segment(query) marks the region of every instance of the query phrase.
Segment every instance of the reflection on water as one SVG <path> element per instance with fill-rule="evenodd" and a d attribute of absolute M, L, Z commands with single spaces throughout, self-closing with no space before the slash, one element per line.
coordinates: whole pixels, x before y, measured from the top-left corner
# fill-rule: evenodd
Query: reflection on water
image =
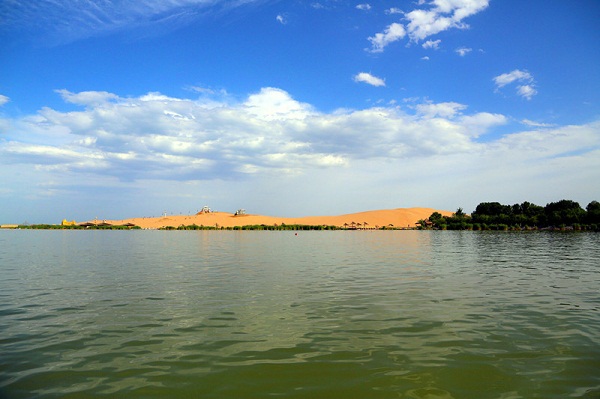
<path fill-rule="evenodd" d="M 597 234 L 557 233 L 373 231 L 275 232 L 157 231 L 0 231 L 0 397 L 77 397 L 103 394 L 129 398 L 164 397 L 263 398 L 267 396 L 326 398 L 557 398 L 574 397 L 597 398 L 600 394 L 600 304 L 598 263 L 600 248 Z"/>

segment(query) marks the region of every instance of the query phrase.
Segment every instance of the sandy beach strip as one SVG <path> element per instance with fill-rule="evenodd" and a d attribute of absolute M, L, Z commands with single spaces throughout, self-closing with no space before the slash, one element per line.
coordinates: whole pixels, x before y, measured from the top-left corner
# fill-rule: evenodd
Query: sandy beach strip
<path fill-rule="evenodd" d="M 289 225 L 296 224 L 317 226 L 322 225 L 342 227 L 353 226 L 363 229 L 374 229 L 383 227 L 404 228 L 412 228 L 416 226 L 416 222 L 422 219 L 426 219 L 434 212 L 438 212 L 443 215 L 451 216 L 452 212 L 430 208 L 398 208 L 396 209 L 367 211 L 336 216 L 310 216 L 293 218 L 257 215 L 250 214 L 237 216 L 231 213 L 219 212 L 204 213 L 193 215 L 170 215 L 158 217 L 141 217 L 118 220 L 108 220 L 104 222 L 115 225 L 121 225 L 130 223 L 145 229 L 156 229 L 170 226 L 175 227 L 192 225 L 218 227 L 230 227 L 256 225 L 265 225 L 269 226 L 285 224 Z"/>

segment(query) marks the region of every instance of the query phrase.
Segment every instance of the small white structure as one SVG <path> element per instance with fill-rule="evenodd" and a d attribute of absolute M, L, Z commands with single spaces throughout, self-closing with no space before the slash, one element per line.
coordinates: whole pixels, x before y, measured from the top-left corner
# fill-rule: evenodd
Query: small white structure
<path fill-rule="evenodd" d="M 246 213 L 245 209 L 238 209 L 234 215 L 235 216 L 239 216 L 246 215 Z"/>
<path fill-rule="evenodd" d="M 200 213 L 210 213 L 212 212 L 210 208 L 209 207 L 205 205 L 201 210 Z"/>

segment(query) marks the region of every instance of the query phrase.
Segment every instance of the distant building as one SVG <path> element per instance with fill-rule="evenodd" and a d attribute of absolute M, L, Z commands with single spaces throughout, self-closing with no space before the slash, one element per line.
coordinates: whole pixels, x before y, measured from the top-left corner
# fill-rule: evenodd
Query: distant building
<path fill-rule="evenodd" d="M 196 214 L 198 215 L 206 213 L 210 213 L 212 212 L 211 208 L 205 205 L 205 206 L 201 207 L 203 208 Z"/>
<path fill-rule="evenodd" d="M 62 226 L 76 226 L 77 224 L 75 220 L 71 221 L 69 221 L 65 219 L 63 219 L 61 223 Z"/>
<path fill-rule="evenodd" d="M 246 215 L 246 213 L 245 209 L 237 209 L 239 210 L 235 212 L 234 216 L 241 216 Z"/>

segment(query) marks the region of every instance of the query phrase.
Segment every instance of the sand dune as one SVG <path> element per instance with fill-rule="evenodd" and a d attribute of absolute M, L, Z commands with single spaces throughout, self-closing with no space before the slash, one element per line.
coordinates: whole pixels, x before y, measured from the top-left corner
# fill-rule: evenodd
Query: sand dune
<path fill-rule="evenodd" d="M 183 225 L 190 225 L 194 224 L 207 226 L 230 227 L 252 225 L 271 225 L 292 224 L 315 225 L 331 225 L 340 227 L 354 223 L 369 228 L 376 228 L 391 225 L 396 228 L 406 228 L 415 227 L 416 222 L 421 219 L 427 219 L 434 211 L 450 216 L 452 212 L 427 208 L 399 208 L 387 210 L 377 210 L 334 216 L 311 216 L 295 218 L 255 215 L 234 216 L 234 214 L 221 212 L 204 213 L 196 215 L 187 215 L 156 217 L 146 217 L 117 220 L 105 220 L 111 224 L 122 224 L 131 223 L 144 228 L 153 229 L 170 226 L 177 227 Z"/>

